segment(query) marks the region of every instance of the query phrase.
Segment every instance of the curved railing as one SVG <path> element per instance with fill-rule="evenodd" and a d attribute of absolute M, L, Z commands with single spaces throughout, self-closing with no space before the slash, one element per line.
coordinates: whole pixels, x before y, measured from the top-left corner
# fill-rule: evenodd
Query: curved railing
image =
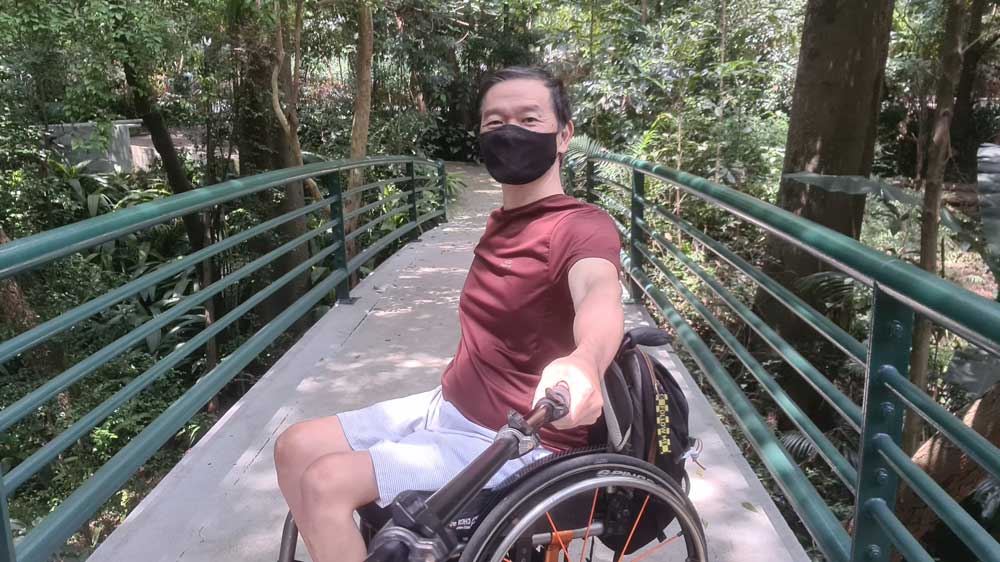
<path fill-rule="evenodd" d="M 132 298 L 197 265 L 299 218 L 310 217 L 319 224 L 182 298 L 121 337 L 48 380 L 0 412 L 0 435 L 64 391 L 112 360 L 182 319 L 189 312 L 236 284 L 277 265 L 279 259 L 300 248 L 310 248 L 310 255 L 287 271 L 278 271 L 269 283 L 178 346 L 16 466 L 0 479 L 0 561 L 41 562 L 47 559 L 125 483 L 127 479 L 248 364 L 323 299 L 349 300 L 350 276 L 395 242 L 414 234 L 424 223 L 445 218 L 446 177 L 443 163 L 410 157 L 381 156 L 362 160 L 320 162 L 229 181 L 164 198 L 0 245 L 0 281 L 193 213 L 206 212 L 224 203 L 311 178 L 327 189 L 323 198 L 240 231 L 145 274 L 0 343 L 0 367 L 121 301 Z M 229 353 L 119 451 L 14 546 L 7 503 L 15 491 L 114 412 L 282 288 L 321 267 L 327 273 L 312 280 L 308 290 Z M 387 178 L 344 190 L 343 172 L 356 169 L 378 171 Z M 363 236 L 387 230 L 385 225 L 401 217 L 406 220 L 363 246 Z M 359 208 L 345 213 L 343 201 L 362 197 Z M 371 196 L 372 191 L 396 185 L 396 194 Z M 361 246 L 353 257 L 347 254 L 350 244 Z M 432 168 L 433 174 L 418 175 L 417 168 Z"/>
<path fill-rule="evenodd" d="M 893 547 L 910 561 L 931 561 L 927 551 L 911 536 L 893 512 L 900 479 L 917 494 L 981 561 L 1000 562 L 1000 544 L 904 452 L 900 445 L 904 410 L 922 417 L 994 478 L 1000 479 L 1000 450 L 907 380 L 914 311 L 995 355 L 1000 355 L 1000 306 L 902 261 L 873 250 L 848 237 L 745 194 L 707 180 L 652 163 L 612 153 L 586 153 L 582 191 L 591 200 L 604 206 L 614 217 L 628 245 L 621 258 L 631 280 L 633 298 L 649 300 L 677 332 L 678 339 L 719 394 L 828 561 L 890 561 Z M 866 346 L 750 263 L 647 195 L 647 181 L 659 181 L 664 188 L 693 195 L 802 249 L 873 289 L 873 316 Z M 858 405 L 702 266 L 652 225 L 669 224 L 715 254 L 720 263 L 741 272 L 843 352 L 848 359 L 865 367 L 864 405 Z M 811 443 L 855 498 L 851 537 L 732 376 L 678 309 L 689 309 L 711 329 Z M 661 256 L 676 260 L 685 274 L 698 280 L 829 403 L 849 427 L 860 433 L 857 450 L 860 461 L 856 467 L 805 413 L 715 313 L 691 291 Z M 671 300 L 654 280 L 663 280 L 681 300 Z M 582 172 L 570 168 L 571 180 Z"/>

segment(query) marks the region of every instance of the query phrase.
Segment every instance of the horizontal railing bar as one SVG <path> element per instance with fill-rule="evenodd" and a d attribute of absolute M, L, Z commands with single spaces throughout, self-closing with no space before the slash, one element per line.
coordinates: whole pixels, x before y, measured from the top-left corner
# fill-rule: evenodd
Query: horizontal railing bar
<path fill-rule="evenodd" d="M 68 329 L 77 323 L 152 285 L 182 272 L 205 260 L 253 237 L 272 229 L 293 219 L 326 207 L 339 198 L 335 195 L 262 223 L 186 256 L 154 271 L 146 274 L 105 294 L 55 317 L 0 344 L 0 365 L 11 358 Z"/>
<path fill-rule="evenodd" d="M 261 349 L 269 345 L 347 277 L 345 270 L 336 270 L 282 312 L 252 336 L 217 366 L 201 378 L 185 393 L 115 455 L 56 509 L 52 512 L 16 546 L 18 562 L 43 562 L 86 522 L 89 517 L 128 480 L 135 471 L 144 463 L 237 374 L 259 355 Z"/>
<path fill-rule="evenodd" d="M 438 210 L 431 211 L 420 216 L 417 221 L 418 225 L 420 225 L 439 216 L 444 216 L 444 211 L 440 209 L 436 209 Z"/>
<path fill-rule="evenodd" d="M 916 413 L 937 429 L 956 446 L 963 450 L 973 460 L 987 471 L 995 479 L 1000 480 L 1000 449 L 948 411 L 904 377 L 894 367 L 886 365 L 879 370 L 884 379 L 887 387 L 907 404 L 912 412 Z"/>
<path fill-rule="evenodd" d="M 413 157 L 383 156 L 361 160 L 320 162 L 303 166 L 272 171 L 247 178 L 240 178 L 166 197 L 75 223 L 0 245 L 0 280 L 54 260 L 155 225 L 210 207 L 284 184 L 354 168 L 412 162 L 416 165 L 436 167 L 436 162 Z"/>
<path fill-rule="evenodd" d="M 856 493 L 857 471 L 815 424 L 764 368 L 697 296 L 692 293 L 659 259 L 655 257 L 647 246 L 637 242 L 636 246 L 645 257 L 667 280 L 688 303 L 693 306 L 719 337 L 768 393 L 779 407 L 815 446 L 824 460 L 852 493 Z"/>
<path fill-rule="evenodd" d="M 888 536 L 903 557 L 910 562 L 934 562 L 934 560 L 919 543 L 893 513 L 889 508 L 884 500 L 880 498 L 873 498 L 866 502 L 865 508 Z"/>
<path fill-rule="evenodd" d="M 886 434 L 880 432 L 873 440 L 873 445 L 893 470 L 905 480 L 910 489 L 920 497 L 973 553 L 983 562 L 1000 562 L 1000 544 L 970 515 L 928 475 L 915 464 L 905 452 Z"/>
<path fill-rule="evenodd" d="M 443 210 L 438 209 L 427 213 L 419 217 L 416 223 L 410 222 L 398 227 L 381 238 L 370 247 L 360 254 L 349 260 L 346 270 L 350 274 L 358 270 L 366 262 L 375 257 L 376 254 L 393 242 L 404 236 L 424 223 L 444 214 Z M 401 206 L 380 218 L 371 222 L 380 222 L 393 215 L 394 211 L 404 212 L 408 210 L 408 206 Z M 361 229 L 354 231 L 358 233 Z"/>
<path fill-rule="evenodd" d="M 639 197 L 643 204 L 706 246 L 722 259 L 746 275 L 750 280 L 763 289 L 797 316 L 847 354 L 849 358 L 862 365 L 866 363 L 867 347 L 825 316 L 817 311 L 803 300 L 736 254 L 723 244 L 710 237 L 680 217 L 659 205 Z"/>
<path fill-rule="evenodd" d="M 349 198 L 369 190 L 388 185 L 410 180 L 411 178 L 407 176 L 401 176 L 366 184 L 346 191 L 343 195 L 345 199 Z"/>
<path fill-rule="evenodd" d="M 349 260 L 346 269 L 348 273 L 352 273 L 358 270 L 365 263 L 376 256 L 378 252 L 419 226 L 417 223 L 410 222 L 393 230 L 381 238 L 364 251 Z"/>
<path fill-rule="evenodd" d="M 150 385 L 217 334 L 251 310 L 265 299 L 338 249 L 340 245 L 339 241 L 320 251 L 256 293 L 174 350 L 68 428 L 44 446 L 11 470 L 3 479 L 3 489 L 8 498 L 19 487 L 45 466 L 58 457 L 59 453 L 72 445 L 131 398 Z"/>
<path fill-rule="evenodd" d="M 0 411 L 0 431 L 4 431 L 61 391 L 116 356 L 125 351 L 154 331 L 160 329 L 179 317 L 184 313 L 297 247 L 320 235 L 340 221 L 335 219 L 280 246 L 203 289 L 184 298 L 171 308 L 134 329 L 48 381 L 24 397 Z"/>
<path fill-rule="evenodd" d="M 377 218 L 351 231 L 345 238 L 347 241 L 351 241 L 385 221 L 409 210 L 409 206 L 405 204 L 391 209 Z"/>
<path fill-rule="evenodd" d="M 382 199 L 354 210 L 345 214 L 344 217 L 345 221 L 352 219 L 386 204 L 408 196 L 409 192 L 403 192 Z"/>
<path fill-rule="evenodd" d="M 804 357 L 751 310 L 678 248 L 660 235 L 651 231 L 648 224 L 640 218 L 638 224 L 659 246 L 672 255 L 700 279 L 773 349 L 811 385 L 821 397 L 829 403 L 852 427 L 856 431 L 861 431 L 862 414 L 860 407 L 842 392 Z"/>
<path fill-rule="evenodd" d="M 422 192 L 432 192 L 439 193 L 441 190 L 439 186 L 431 186 L 427 187 L 423 187 L 417 188 L 414 190 L 419 193 Z"/>
<path fill-rule="evenodd" d="M 845 530 L 801 470 L 767 427 L 766 423 L 747 398 L 740 390 L 708 346 L 697 334 L 656 286 L 652 284 L 638 267 L 632 267 L 628 256 L 623 250 L 621 257 L 624 268 L 653 302 L 672 326 L 679 340 L 687 350 L 727 405 L 747 437 L 826 557 L 833 562 L 845 562 L 849 559 L 850 541 Z"/>
<path fill-rule="evenodd" d="M 644 161 L 610 153 L 599 153 L 588 158 L 619 164 L 670 183 L 685 191 L 710 202 L 760 227 L 858 279 L 870 287 L 876 280 L 883 290 L 924 316 L 999 356 L 1000 354 L 1000 303 L 990 301 L 896 258 L 885 255 L 863 245 L 851 238 L 745 194 L 696 176 Z"/>

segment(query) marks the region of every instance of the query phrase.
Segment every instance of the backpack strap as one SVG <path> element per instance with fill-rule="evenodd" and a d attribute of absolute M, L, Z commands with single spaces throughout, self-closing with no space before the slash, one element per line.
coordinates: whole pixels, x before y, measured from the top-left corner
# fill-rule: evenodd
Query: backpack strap
<path fill-rule="evenodd" d="M 674 339 L 670 334 L 656 327 L 641 326 L 632 329 L 625 333 L 623 339 L 622 343 L 618 351 L 618 356 L 620 356 L 626 351 L 639 346 L 659 347 L 671 343 Z"/>
<path fill-rule="evenodd" d="M 603 400 L 603 411 L 605 423 L 607 430 L 607 440 L 609 448 L 614 452 L 620 452 L 629 442 L 631 435 L 633 420 L 632 404 L 624 374 L 618 362 L 612 362 L 601 381 L 601 389 Z"/>

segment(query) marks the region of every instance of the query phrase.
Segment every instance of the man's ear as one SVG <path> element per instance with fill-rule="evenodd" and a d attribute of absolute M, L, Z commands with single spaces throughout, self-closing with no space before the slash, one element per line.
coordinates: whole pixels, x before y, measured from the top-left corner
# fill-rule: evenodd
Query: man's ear
<path fill-rule="evenodd" d="M 559 153 L 565 153 L 567 150 L 574 133 L 574 126 L 572 120 L 566 123 L 559 133 L 557 151 Z"/>

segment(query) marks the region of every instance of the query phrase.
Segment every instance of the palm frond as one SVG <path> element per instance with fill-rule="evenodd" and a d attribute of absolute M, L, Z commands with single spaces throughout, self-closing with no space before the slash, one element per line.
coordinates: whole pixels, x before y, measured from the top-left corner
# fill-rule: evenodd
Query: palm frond
<path fill-rule="evenodd" d="M 812 461 L 818 455 L 818 449 L 809 437 L 799 431 L 788 431 L 783 434 L 781 438 L 781 443 L 796 461 L 802 462 L 807 461 Z"/>
<path fill-rule="evenodd" d="M 1000 480 L 993 478 L 986 478 L 975 490 L 972 495 L 973 501 L 978 505 L 981 510 L 981 520 L 990 520 L 996 515 L 1000 506 Z"/>
<path fill-rule="evenodd" d="M 857 280 L 845 273 L 838 271 L 822 271 L 802 278 L 796 281 L 796 288 L 801 295 L 809 300 L 821 302 L 830 308 L 845 304 L 852 299 L 858 284 Z"/>

